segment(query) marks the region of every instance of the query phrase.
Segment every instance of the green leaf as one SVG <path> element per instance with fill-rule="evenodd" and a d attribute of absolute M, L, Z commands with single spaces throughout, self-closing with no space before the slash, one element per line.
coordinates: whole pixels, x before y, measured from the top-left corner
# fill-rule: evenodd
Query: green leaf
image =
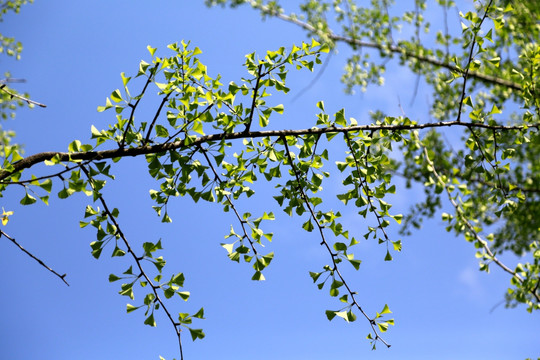
<path fill-rule="evenodd" d="M 347 316 L 348 322 L 352 322 L 356 321 L 357 317 L 356 314 L 353 313 L 352 310 L 350 310 L 347 312 Z"/>
<path fill-rule="evenodd" d="M 255 281 L 264 281 L 265 279 L 264 275 L 260 271 L 256 271 L 252 277 L 251 279 Z"/>
<path fill-rule="evenodd" d="M 163 126 L 158 124 L 158 125 L 155 126 L 156 134 L 159 137 L 168 138 L 169 136 L 168 129 Z"/>
<path fill-rule="evenodd" d="M 356 270 L 359 270 L 360 266 L 362 261 L 360 260 L 355 259 L 351 259 L 349 260 L 348 260 L 351 264 Z"/>
<path fill-rule="evenodd" d="M 126 87 L 128 83 L 131 78 L 132 77 L 126 77 L 124 72 L 121 72 L 121 76 L 124 87 Z"/>
<path fill-rule="evenodd" d="M 347 322 L 349 322 L 349 318 L 348 313 L 347 311 L 341 311 L 339 312 L 335 312 L 335 315 L 342 318 Z"/>
<path fill-rule="evenodd" d="M 222 243 L 221 246 L 227 250 L 228 254 L 231 254 L 233 252 L 234 244 L 235 243 L 227 244 Z"/>
<path fill-rule="evenodd" d="M 382 323 L 377 323 L 377 325 L 380 331 L 384 333 L 385 332 L 388 330 L 388 323 L 384 322 L 380 322 Z"/>
<path fill-rule="evenodd" d="M 333 320 L 335 318 L 336 314 L 336 312 L 335 311 L 327 310 L 326 309 L 325 313 L 329 321 Z"/>
<path fill-rule="evenodd" d="M 183 287 L 184 281 L 185 281 L 185 277 L 183 273 L 177 273 L 171 280 L 171 282 L 181 287 Z"/>
<path fill-rule="evenodd" d="M 132 305 L 128 303 L 127 306 L 127 313 L 133 312 L 134 311 L 140 308 L 140 306 L 138 307 Z"/>
<path fill-rule="evenodd" d="M 385 304 L 383 309 L 380 313 L 381 315 L 388 314 L 392 313 L 389 308 L 387 304 Z"/>
<path fill-rule="evenodd" d="M 204 319 L 204 308 L 200 308 L 198 312 L 192 316 L 195 317 L 193 318 Z"/>
<path fill-rule="evenodd" d="M 20 200 L 20 204 L 25 205 L 29 205 L 34 204 L 37 200 L 33 197 L 27 193 L 26 193 L 24 197 Z"/>
<path fill-rule="evenodd" d="M 313 231 L 314 227 L 311 221 L 311 219 L 310 219 L 306 221 L 302 226 L 303 229 L 309 232 Z"/>
<path fill-rule="evenodd" d="M 206 336 L 205 335 L 202 329 L 193 329 L 189 328 L 190 333 L 193 341 L 194 341 L 197 339 L 202 339 Z"/>
<path fill-rule="evenodd" d="M 190 296 L 190 292 L 189 291 L 185 291 L 183 292 L 177 292 L 178 295 L 185 301 L 187 301 L 188 300 Z"/>
<path fill-rule="evenodd" d="M 153 56 L 154 56 L 156 49 L 157 48 L 154 48 L 149 45 L 148 44 L 147 49 L 152 57 Z"/>
<path fill-rule="evenodd" d="M 111 100 L 118 103 L 118 102 L 122 102 L 123 100 L 119 89 L 117 89 L 111 93 Z"/>
<path fill-rule="evenodd" d="M 322 273 L 310 272 L 309 273 L 311 278 L 312 278 L 314 283 L 316 282 Z"/>
<path fill-rule="evenodd" d="M 335 124 L 343 126 L 345 126 L 347 125 L 346 120 L 344 114 L 344 109 L 340 109 L 335 115 Z"/>
<path fill-rule="evenodd" d="M 151 313 L 150 316 L 148 316 L 144 322 L 144 324 L 154 327 L 156 326 L 156 324 L 153 313 Z"/>
<path fill-rule="evenodd" d="M 336 242 L 335 244 L 334 242 L 333 248 L 337 251 L 346 251 L 348 247 L 347 246 L 347 245 L 341 242 Z"/>
<path fill-rule="evenodd" d="M 50 179 L 46 179 L 46 180 L 42 182 L 39 186 L 46 191 L 50 193 L 52 189 L 52 180 Z"/>
<path fill-rule="evenodd" d="M 68 149 L 69 152 L 78 152 L 81 146 L 81 142 L 78 140 L 74 140 L 69 144 Z"/>
<path fill-rule="evenodd" d="M 115 248 L 112 254 L 112 257 L 120 257 L 125 255 L 126 253 L 125 251 L 118 247 L 115 247 Z"/>
<path fill-rule="evenodd" d="M 106 98 L 106 105 L 104 106 L 98 106 L 97 109 L 98 112 L 102 112 L 112 107 L 114 107 L 113 106 L 109 98 Z"/>
<path fill-rule="evenodd" d="M 113 282 L 121 279 L 121 278 L 113 274 L 110 274 L 109 277 L 109 282 Z"/>

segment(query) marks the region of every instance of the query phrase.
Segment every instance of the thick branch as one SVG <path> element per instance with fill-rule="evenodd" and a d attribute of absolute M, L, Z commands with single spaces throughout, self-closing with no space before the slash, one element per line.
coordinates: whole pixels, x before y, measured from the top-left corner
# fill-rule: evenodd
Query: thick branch
<path fill-rule="evenodd" d="M 540 129 L 540 123 L 536 123 L 524 125 L 492 125 L 480 123 L 470 123 L 454 121 L 442 122 L 419 124 L 397 125 L 361 125 L 338 128 L 334 127 L 316 128 L 292 130 L 274 130 L 262 131 L 222 133 L 202 136 L 191 141 L 186 145 L 184 140 L 153 145 L 148 145 L 130 148 L 119 148 L 107 150 L 69 153 L 65 152 L 44 152 L 32 155 L 11 165 L 10 170 L 0 170 L 0 181 L 19 171 L 30 168 L 35 165 L 51 159 L 56 156 L 61 161 L 96 160 L 127 157 L 134 157 L 147 154 L 159 153 L 193 146 L 214 141 L 250 138 L 296 136 L 315 134 L 346 133 L 360 131 L 376 131 L 380 130 L 399 131 L 416 130 L 441 127 L 462 126 L 470 128 L 478 128 L 507 131 L 514 130 L 522 130 L 526 128 L 533 128 Z"/>

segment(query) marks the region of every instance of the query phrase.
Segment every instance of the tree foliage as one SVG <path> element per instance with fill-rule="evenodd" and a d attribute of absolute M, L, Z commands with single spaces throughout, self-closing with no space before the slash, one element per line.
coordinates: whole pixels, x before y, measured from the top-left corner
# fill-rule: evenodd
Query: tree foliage
<path fill-rule="evenodd" d="M 9 187 L 22 186 L 26 190 L 20 204 L 47 203 L 55 183 L 60 200 L 81 192 L 92 198 L 79 225 L 95 228 L 96 240 L 90 244 L 92 256 L 99 259 L 104 251 L 114 257 L 129 257 L 124 273 L 109 275 L 109 282 L 119 282 L 119 293 L 131 299 L 126 312 L 144 311 L 144 324 L 156 326 L 155 311 L 162 310 L 175 329 L 182 357 L 181 329 L 187 329 L 193 340 L 205 337 L 196 320 L 205 318 L 203 308 L 192 314 L 173 312 L 171 298 L 190 299 L 181 271 L 165 277 L 161 241 L 144 243 L 141 250 L 133 247 L 119 220 L 120 209 L 110 207 L 101 190 L 114 178 L 114 165 L 126 157 L 145 157 L 149 173 L 161 186 L 150 191 L 156 214 L 165 222 L 171 222 L 168 203 L 178 196 L 219 204 L 235 221 L 222 246 L 232 261 L 252 264 L 252 279 L 260 281 L 275 255 L 264 247 L 274 236 L 264 230 L 264 224 L 277 218 L 271 211 L 253 215 L 237 206 L 240 199 L 251 197 L 264 179 L 276 187 L 273 198 L 286 214 L 302 218 L 302 228 L 318 239 L 328 254 L 328 263 L 309 273 L 314 283 L 338 301 L 335 309 L 325 311 L 329 320 L 339 317 L 350 323 L 359 315 L 367 320 L 370 343 L 390 346 L 383 335 L 394 322 L 387 304 L 373 315 L 365 311 L 343 273 L 345 266 L 360 270 L 361 260 L 352 253 L 361 238 L 374 239 L 385 248 L 387 262 L 403 247 L 400 240 L 389 237 L 387 228 L 401 224 L 401 232 L 408 235 L 441 210 L 446 229 L 473 244 L 483 272 L 496 266 L 509 274 L 508 305 L 525 304 L 529 313 L 540 308 L 540 207 L 540 89 L 540 48 L 538 44 L 540 7 L 534 0 L 517 3 L 505 0 L 475 1 L 472 9 L 459 13 L 462 28 L 456 33 L 446 24 L 435 31 L 427 20 L 428 2 L 415 0 L 415 11 L 399 12 L 391 0 L 373 0 L 366 8 L 353 0 L 303 1 L 299 13 L 288 13 L 277 1 L 211 0 L 207 5 L 252 6 L 265 18 L 276 17 L 305 29 L 308 41 L 261 54 L 246 54 L 244 79 L 224 85 L 199 59 L 201 50 L 185 41 L 169 45 L 167 52 L 148 47 L 151 60 L 141 61 L 135 74 L 121 74 L 121 84 L 97 110 L 110 113 L 116 120 L 106 129 L 91 128 L 91 142 L 72 141 L 67 152 L 45 152 L 23 157 L 20 145 L 12 142 L 13 133 L 2 131 L 0 194 Z M 280 129 L 270 126 L 273 115 L 283 113 L 283 106 L 272 101 L 269 95 L 288 92 L 287 77 L 290 71 L 313 70 L 322 63 L 321 56 L 342 46 L 352 49 L 342 79 L 347 93 L 384 83 L 385 68 L 393 61 L 417 75 L 433 91 L 429 121 L 376 110 L 370 124 L 360 124 L 343 110 L 328 115 L 322 100 L 316 104 L 320 113 L 310 129 Z M 359 238 L 343 225 L 341 212 L 327 209 L 321 195 L 323 185 L 340 178 L 344 189 L 336 195 L 347 211 L 354 211 L 369 224 Z M 425 195 L 404 214 L 393 213 L 388 197 L 398 191 L 396 177 L 406 178 L 408 187 L 420 183 Z M 17 105 L 37 103 L 6 88 L 0 101 L 3 118 Z M 140 121 L 135 115 L 150 91 L 157 91 L 160 99 L 153 118 Z M 526 255 L 523 262 L 511 267 L 499 260 L 504 250 Z M 437 5 L 447 17 L 457 7 L 453 1 L 437 0 Z M 3 42 L 4 52 L 16 56 L 20 50 L 13 41 Z M 45 163 L 51 170 L 32 175 L 33 166 Z M 1 225 L 6 226 L 12 213 L 4 208 Z M 147 292 L 141 300 L 134 297 L 135 286 Z M 450 130 L 458 141 L 448 142 L 445 136 Z M 136 78 L 144 80 L 142 86 L 132 85 Z M 16 243 L 2 228 L 1 235 Z M 21 1 L 9 8 L 18 11 Z M 65 281 L 67 277 L 47 268 Z"/>

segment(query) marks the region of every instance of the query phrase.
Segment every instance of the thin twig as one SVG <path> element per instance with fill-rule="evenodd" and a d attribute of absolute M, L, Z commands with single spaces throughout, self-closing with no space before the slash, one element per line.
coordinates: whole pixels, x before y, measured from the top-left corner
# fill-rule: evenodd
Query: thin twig
<path fill-rule="evenodd" d="M 466 86 L 470 70 L 470 66 L 472 62 L 474 50 L 476 43 L 477 36 L 477 32 L 480 31 L 480 28 L 484 21 L 487 16 L 488 12 L 493 0 L 490 0 L 489 4 L 487 5 L 485 13 L 480 22 L 475 32 L 473 29 L 474 34 L 470 49 L 469 55 L 467 63 L 463 77 L 463 84 L 461 94 L 461 98 L 459 104 L 457 119 L 458 122 L 461 121 L 461 117 L 462 109 L 466 93 Z"/>
<path fill-rule="evenodd" d="M 25 79 L 13 78 L 6 78 L 2 80 L 0 80 L 0 84 L 13 83 L 25 83 L 26 81 Z"/>
<path fill-rule="evenodd" d="M 157 290 L 161 287 L 154 284 L 149 276 L 148 276 L 141 263 L 142 257 L 137 256 L 131 247 L 129 242 L 122 231 L 116 219 L 110 210 L 105 200 L 102 195 L 98 193 L 98 198 L 105 212 L 110 219 L 117 230 L 117 234 L 122 240 L 128 252 L 132 257 L 138 268 L 140 273 L 145 279 L 150 286 L 155 297 L 155 301 L 157 301 L 165 312 L 170 321 L 173 326 L 178 339 L 180 354 L 180 359 L 183 359 L 180 324 L 175 321 L 159 294 Z M 93 190 L 97 192 L 94 186 L 94 180 L 85 166 L 81 165 L 80 167 L 86 175 Z"/>
<path fill-rule="evenodd" d="M 376 208 L 373 202 L 373 191 L 371 190 L 365 177 L 362 177 L 360 160 L 356 157 L 356 153 L 352 146 L 352 142 L 348 133 L 344 134 L 346 141 L 347 145 L 350 150 L 351 154 L 353 158 L 358 175 L 357 177 L 360 182 L 360 186 L 362 187 L 367 199 L 367 203 L 371 213 L 375 215 L 378 225 L 378 229 L 382 232 L 387 244 L 390 239 L 389 238 L 383 226 L 383 217 L 378 213 Z M 368 158 L 370 151 L 371 146 L 368 146 L 366 151 L 364 168 L 367 169 L 369 166 Z M 371 132 L 369 139 L 372 140 L 372 134 Z"/>
<path fill-rule="evenodd" d="M 0 237 L 3 235 L 17 246 L 25 253 L 40 264 L 42 266 L 51 272 L 58 277 L 69 287 L 69 283 L 66 281 L 65 277 L 68 275 L 66 274 L 61 275 L 54 270 L 48 266 L 40 259 L 28 251 L 18 243 L 15 239 L 11 237 L 7 234 L 4 231 L 0 230 Z"/>
<path fill-rule="evenodd" d="M 369 317 L 357 301 L 355 296 L 356 292 L 352 291 L 340 271 L 336 259 L 338 255 L 333 252 L 324 234 L 324 228 L 320 223 L 316 215 L 308 197 L 304 190 L 303 186 L 302 186 L 299 172 L 293 161 L 290 150 L 288 146 L 286 137 L 283 135 L 282 140 L 284 144 L 287 157 L 297 183 L 297 189 L 300 193 L 301 197 L 309 211 L 311 217 L 316 224 L 318 228 L 322 242 L 321 243 L 326 249 L 331 257 L 333 265 L 332 271 L 336 273 L 346 289 L 352 300 L 352 305 L 356 306 L 356 307 L 369 322 L 375 336 L 375 340 L 380 340 L 387 348 L 391 347 L 379 334 L 375 327 L 376 323 L 375 320 Z"/>
<path fill-rule="evenodd" d="M 258 69 L 255 87 L 254 86 L 253 93 L 251 109 L 248 121 L 247 120 L 246 126 L 244 132 L 248 133 L 250 130 L 251 125 L 253 120 L 253 116 L 255 111 L 258 92 L 262 75 L 262 72 L 263 64 L 259 64 Z"/>
<path fill-rule="evenodd" d="M 134 115 L 136 110 L 139 103 L 143 97 L 144 92 L 145 93 L 148 86 L 152 81 L 154 77 L 158 67 L 159 63 L 149 70 L 150 74 L 144 86 L 142 91 L 138 96 L 138 98 L 135 104 L 128 104 L 129 107 L 131 107 L 131 111 L 130 116 L 120 143 L 120 147 L 124 147 L 127 134 L 128 131 L 131 125 L 133 124 L 134 120 Z"/>
<path fill-rule="evenodd" d="M 191 123 L 199 118 L 204 114 L 210 110 L 214 105 L 214 103 L 213 103 L 209 105 L 201 112 L 194 118 L 189 121 L 186 121 L 183 125 L 180 130 L 179 130 L 174 134 L 170 136 L 169 137 L 165 142 L 166 143 L 170 142 L 173 139 L 177 137 L 180 133 L 184 132 L 187 126 Z"/>
<path fill-rule="evenodd" d="M 151 133 L 156 122 L 159 116 L 164 105 L 168 100 L 173 91 L 171 90 L 162 100 L 158 109 L 156 112 L 154 117 L 148 129 L 147 134 L 143 142 L 144 145 L 148 144 L 150 139 Z"/>
<path fill-rule="evenodd" d="M 254 255 L 258 258 L 258 252 L 254 245 L 254 242 L 248 234 L 245 226 L 247 221 L 243 219 L 232 201 L 230 196 L 228 194 L 224 194 L 225 197 L 229 205 L 233 210 L 241 226 L 243 233 L 244 233 L 243 238 L 247 239 L 253 251 Z M 214 175 L 215 179 L 220 185 L 220 186 L 224 184 L 216 170 L 207 153 L 207 150 L 198 145 L 198 148 L 204 156 L 208 164 Z"/>
<path fill-rule="evenodd" d="M 25 97 L 12 92 L 6 88 L 6 84 L 2 84 L 1 86 L 0 84 L 0 89 L 10 95 L 12 99 L 14 97 L 26 102 L 29 104 L 31 104 L 39 106 L 44 108 L 47 106 L 46 105 L 32 100 Z"/>

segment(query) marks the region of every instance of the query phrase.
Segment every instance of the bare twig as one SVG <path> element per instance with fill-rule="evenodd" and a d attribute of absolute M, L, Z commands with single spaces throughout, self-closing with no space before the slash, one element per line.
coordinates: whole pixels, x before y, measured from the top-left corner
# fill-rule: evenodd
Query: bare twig
<path fill-rule="evenodd" d="M 159 106 L 158 110 L 157 110 L 153 119 L 149 126 L 146 137 L 145 138 L 143 142 L 144 145 L 148 144 L 150 139 L 151 133 L 156 122 L 159 116 L 164 105 L 168 100 L 173 91 L 171 91 L 163 98 Z"/>
<path fill-rule="evenodd" d="M 13 83 L 25 83 L 26 81 L 25 79 L 13 78 L 7 78 L 0 80 L 0 84 Z"/>
<path fill-rule="evenodd" d="M 69 283 L 66 281 L 65 277 L 68 275 L 66 274 L 60 275 L 60 274 L 48 266 L 40 259 L 28 251 L 18 243 L 15 239 L 11 237 L 7 234 L 4 231 L 0 230 L 0 238 L 2 235 L 4 236 L 9 240 L 15 244 L 21 250 L 29 256 L 36 261 L 42 266 L 51 272 L 58 277 L 69 287 Z"/>
<path fill-rule="evenodd" d="M 253 116 L 255 111 L 258 92 L 262 75 L 262 72 L 263 64 L 259 64 L 255 87 L 254 86 L 253 93 L 251 109 L 248 121 L 247 120 L 246 126 L 244 132 L 248 133 L 250 130 L 251 125 L 253 120 Z"/>

